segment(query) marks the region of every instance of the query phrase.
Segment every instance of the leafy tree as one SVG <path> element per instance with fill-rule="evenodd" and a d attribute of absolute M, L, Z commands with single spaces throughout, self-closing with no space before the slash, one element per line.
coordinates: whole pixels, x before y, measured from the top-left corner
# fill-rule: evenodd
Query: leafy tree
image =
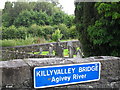
<path fill-rule="evenodd" d="M 76 28 L 79 34 L 79 37 L 78 37 L 80 41 L 82 44 L 81 48 L 82 46 L 82 51 L 83 51 L 85 56 L 90 56 L 94 54 L 93 51 L 95 51 L 93 46 L 89 39 L 88 34 L 86 28 L 87 30 L 87 27 L 93 23 L 94 23 L 94 22 L 96 15 L 95 17 L 95 12 L 94 8 L 95 10 L 94 5 L 96 3 L 88 2 L 81 2 L 83 3 L 77 2 L 76 4 L 75 17 L 76 15 L 75 19 L 76 23 Z"/>
<path fill-rule="evenodd" d="M 33 5 L 32 5 L 27 2 L 6 2 L 5 4 L 5 8 L 3 10 L 3 25 L 8 27 L 12 25 L 13 25 L 14 21 L 20 13 L 24 10 L 31 10 Z M 31 5 L 31 6 L 30 7 L 30 5 Z"/>
<path fill-rule="evenodd" d="M 13 11 L 12 15 L 15 17 L 17 17 L 22 11 L 27 10 L 32 10 L 34 5 L 35 4 L 28 3 L 30 2 L 13 2 L 14 6 L 13 7 Z M 30 5 L 31 5 L 31 6 L 30 7 Z"/>
<path fill-rule="evenodd" d="M 3 9 L 3 13 L 10 13 L 13 7 L 13 3 L 9 2 L 5 2 L 5 8 Z"/>
<path fill-rule="evenodd" d="M 64 20 L 64 24 L 68 26 L 66 27 L 70 27 L 69 28 L 76 23 L 74 23 L 74 18 L 76 18 L 72 15 L 69 15 L 65 14 Z"/>
<path fill-rule="evenodd" d="M 55 31 L 53 26 L 44 26 L 43 28 L 44 34 L 44 38 L 47 40 L 51 40 L 52 39 L 52 35 L 54 31 Z"/>
<path fill-rule="evenodd" d="M 61 39 L 63 34 L 62 35 L 59 29 L 57 29 L 52 35 L 52 40 L 57 42 Z"/>
<path fill-rule="evenodd" d="M 2 27 L 2 39 L 25 39 L 27 35 L 27 28 L 23 27 L 16 28 L 13 24 L 12 26 L 8 27 Z"/>
<path fill-rule="evenodd" d="M 72 26 L 68 29 L 67 34 L 69 35 L 68 38 L 75 39 L 76 39 L 78 34 L 77 35 L 76 26 Z"/>
<path fill-rule="evenodd" d="M 99 50 L 101 55 L 109 55 L 120 56 L 120 38 L 119 40 L 120 34 L 120 30 L 119 32 L 120 26 L 120 10 L 119 12 L 120 7 L 119 3 L 114 2 L 112 3 L 97 3 L 96 5 L 98 12 L 101 17 L 96 21 L 94 25 L 89 26 L 88 31 L 88 33 L 90 37 L 91 43 L 92 41 L 94 45 L 101 46 L 98 48 L 100 48 Z"/>
<path fill-rule="evenodd" d="M 73 20 L 74 22 L 74 16 L 70 15 L 67 14 L 62 11 L 60 11 L 52 15 L 53 26 L 54 25 L 64 24 L 68 26 L 66 27 L 70 27 L 74 24 Z"/>
<path fill-rule="evenodd" d="M 43 37 L 45 34 L 43 30 L 43 28 L 44 27 L 34 24 L 30 26 L 27 31 L 27 36 L 30 37 L 28 36 L 35 37 Z"/>
<path fill-rule="evenodd" d="M 2 10 L 0 8 L 0 27 L 3 25 L 1 24 L 2 22 Z"/>
<path fill-rule="evenodd" d="M 49 25 L 50 23 L 50 19 L 47 15 L 46 13 L 39 11 L 41 12 L 36 12 L 32 10 L 30 11 L 26 10 L 22 12 L 21 12 L 17 18 L 15 19 L 14 24 L 17 26 L 26 26 L 27 27 L 33 24 L 44 25 Z"/>
<path fill-rule="evenodd" d="M 3 27 L 2 30 L 2 39 L 12 39 L 16 38 L 17 31 L 16 27 L 12 25 L 13 26 L 8 27 L 10 28 Z"/>
<path fill-rule="evenodd" d="M 63 23 L 67 25 L 69 28 L 73 23 L 74 16 L 71 16 L 66 14 L 62 11 L 60 6 L 58 2 L 56 2 L 53 0 L 49 0 L 49 2 L 28 2 L 28 0 L 25 0 L 25 2 L 6 2 L 5 4 L 5 8 L 3 10 L 3 20 L 2 18 L 3 26 L 4 26 L 8 27 L 12 25 L 16 25 L 18 27 L 22 25 L 22 26 L 26 26 L 27 27 L 31 25 L 31 24 L 44 25 L 57 25 Z"/>
<path fill-rule="evenodd" d="M 52 21 L 51 22 L 51 17 L 50 17 L 44 12 L 37 12 L 37 17 L 36 24 L 41 25 L 50 25 Z"/>
<path fill-rule="evenodd" d="M 9 2 L 6 2 L 5 5 L 5 9 L 3 9 L 3 13 L 2 18 L 3 26 L 9 27 L 8 26 L 12 25 L 13 21 L 12 19 L 14 18 L 11 16 L 12 11 L 13 3 Z"/>
<path fill-rule="evenodd" d="M 53 4 L 48 2 L 40 2 L 36 3 L 36 4 L 34 8 L 34 12 L 35 11 L 39 12 L 40 11 L 44 12 L 48 15 L 50 16 L 59 11 L 61 9 L 59 7 L 55 7 L 57 6 Z"/>
<path fill-rule="evenodd" d="M 64 21 L 64 15 L 66 15 L 62 12 L 58 12 L 56 13 L 52 16 L 53 24 L 53 25 L 57 25 L 63 23 Z"/>
<path fill-rule="evenodd" d="M 64 24 L 60 24 L 59 23 L 58 28 L 63 35 L 62 39 L 68 39 L 69 38 L 68 31 L 67 33 L 68 29 L 67 26 Z"/>
<path fill-rule="evenodd" d="M 24 12 L 23 10 L 15 20 L 14 23 L 15 26 L 26 26 L 27 27 L 34 23 L 34 20 L 30 19 L 36 14 L 32 11 L 29 11 L 25 10 Z"/>
<path fill-rule="evenodd" d="M 120 45 L 119 41 L 120 31 L 119 32 L 120 26 L 120 2 L 116 2 L 102 3 L 89 3 L 85 2 L 83 3 L 76 3 L 75 16 L 76 16 L 75 21 L 76 19 L 76 28 L 79 34 L 79 39 L 82 44 L 82 48 L 85 56 L 105 55 L 107 55 L 120 56 Z"/>
<path fill-rule="evenodd" d="M 16 35 L 15 39 L 26 39 L 27 37 L 27 28 L 25 27 L 20 26 L 22 27 L 17 28 L 16 34 L 14 35 Z"/>

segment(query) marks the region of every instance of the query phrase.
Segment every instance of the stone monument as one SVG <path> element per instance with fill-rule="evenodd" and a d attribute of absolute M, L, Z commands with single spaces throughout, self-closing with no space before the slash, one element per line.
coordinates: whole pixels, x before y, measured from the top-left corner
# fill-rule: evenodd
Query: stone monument
<path fill-rule="evenodd" d="M 49 50 L 49 55 L 53 55 L 53 46 L 55 45 L 51 44 L 50 43 Z"/>

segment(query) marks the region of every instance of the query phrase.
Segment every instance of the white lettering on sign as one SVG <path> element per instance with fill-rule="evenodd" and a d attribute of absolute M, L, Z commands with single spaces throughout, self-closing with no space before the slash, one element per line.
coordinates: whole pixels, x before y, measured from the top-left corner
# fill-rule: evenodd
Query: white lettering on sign
<path fill-rule="evenodd" d="M 54 82 L 59 83 L 61 81 L 70 81 L 70 78 L 72 77 L 68 76 L 63 76 L 65 77 L 60 76 L 55 78 L 53 75 L 51 82 Z"/>
<path fill-rule="evenodd" d="M 81 75 L 75 74 L 73 74 L 73 79 L 81 79 L 86 78 L 86 74 Z"/>
<path fill-rule="evenodd" d="M 94 71 L 98 71 L 98 65 L 93 66 L 83 67 L 79 67 L 79 72 L 85 72 Z"/>
<path fill-rule="evenodd" d="M 50 70 L 42 71 L 38 71 L 36 72 L 36 76 L 48 76 L 55 75 L 66 74 L 70 74 L 75 72 L 75 68 L 69 68 L 67 69 L 62 69 Z"/>
<path fill-rule="evenodd" d="M 36 88 L 51 87 L 55 86 L 62 85 L 74 84 L 84 82 L 96 81 L 100 79 L 100 72 L 101 66 L 100 62 L 93 62 L 89 63 L 85 63 L 74 65 L 63 65 L 57 66 L 41 67 L 35 67 L 34 70 L 34 87 Z"/>
<path fill-rule="evenodd" d="M 72 74 L 70 73 L 74 74 L 76 68 L 69 68 L 67 69 L 62 69 L 50 70 L 38 71 L 36 72 L 36 76 L 50 76 L 54 75 L 67 74 Z M 94 71 L 98 71 L 98 65 L 95 64 L 94 66 L 80 67 L 79 68 L 79 72 L 87 72 Z"/>

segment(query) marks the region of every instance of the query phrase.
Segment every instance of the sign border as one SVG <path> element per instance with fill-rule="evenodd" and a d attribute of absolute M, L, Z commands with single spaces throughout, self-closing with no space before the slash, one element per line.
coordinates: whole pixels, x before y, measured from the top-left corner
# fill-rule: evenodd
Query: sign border
<path fill-rule="evenodd" d="M 75 64 L 71 64 L 57 65 L 49 66 L 45 66 L 37 67 L 39 66 L 35 67 L 34 68 L 34 74 L 33 75 L 34 79 L 33 83 L 34 81 L 34 88 L 37 88 L 35 89 L 40 88 L 44 88 L 58 86 L 67 85 L 76 84 L 88 82 L 101 80 L 100 79 L 100 75 L 101 69 L 101 63 L 99 62 L 88 62 L 90 63 L 86 62 L 88 63 L 83 63 Z M 38 87 L 35 86 L 35 80 L 36 82 L 35 77 L 35 69 L 40 68 L 45 68 L 54 67 L 58 67 L 71 66 L 78 65 L 91 64 L 96 64 L 94 63 L 99 63 L 99 78 L 97 79 L 84 81 L 78 82 L 68 83 L 55 85 L 46 86 Z"/>

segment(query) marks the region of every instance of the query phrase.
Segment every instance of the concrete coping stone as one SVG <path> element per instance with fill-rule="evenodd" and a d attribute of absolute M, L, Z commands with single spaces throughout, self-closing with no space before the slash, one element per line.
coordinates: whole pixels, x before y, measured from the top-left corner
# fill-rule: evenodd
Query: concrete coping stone
<path fill-rule="evenodd" d="M 43 65 L 41 66 L 45 65 L 43 66 L 47 65 L 46 66 L 50 65 L 54 65 L 69 64 L 79 63 L 88 62 L 94 62 L 98 61 L 96 62 L 100 61 L 109 60 L 113 60 L 120 59 L 119 57 L 105 56 L 98 56 L 98 58 L 96 57 L 82 58 L 56 58 L 58 57 L 52 58 L 33 58 L 21 59 L 17 59 L 6 61 L 0 61 L 0 68 L 5 67 L 11 67 L 9 68 L 14 67 L 28 66 L 28 65 L 32 67 L 33 66 L 39 66 Z"/>

